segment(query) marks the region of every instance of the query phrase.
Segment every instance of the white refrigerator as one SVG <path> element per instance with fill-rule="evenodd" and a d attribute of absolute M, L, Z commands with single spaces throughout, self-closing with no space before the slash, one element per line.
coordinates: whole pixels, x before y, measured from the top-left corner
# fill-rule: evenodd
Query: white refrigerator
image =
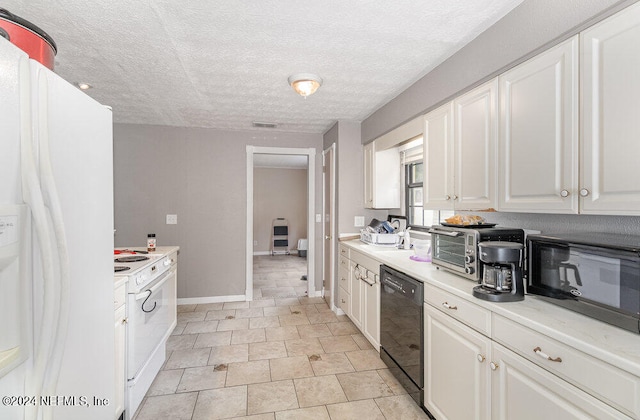
<path fill-rule="evenodd" d="M 0 419 L 114 419 L 114 364 L 113 221 L 113 152 L 111 111 L 27 56 L 27 55 L 0 36 L 0 398 Z"/>

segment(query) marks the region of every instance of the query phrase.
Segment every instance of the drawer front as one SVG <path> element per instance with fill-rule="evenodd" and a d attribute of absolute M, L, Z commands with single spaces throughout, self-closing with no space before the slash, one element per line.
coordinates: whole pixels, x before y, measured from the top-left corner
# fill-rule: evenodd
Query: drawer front
<path fill-rule="evenodd" d="M 425 295 L 425 301 L 435 307 L 456 319 L 457 319 L 485 335 L 490 336 L 491 330 L 491 312 L 488 310 L 472 303 L 466 300 L 455 296 L 443 290 L 429 284 L 425 284 L 424 297 Z"/>
<path fill-rule="evenodd" d="M 341 264 L 338 271 L 338 286 L 344 288 L 346 292 L 351 293 L 351 284 L 349 276 L 350 275 L 349 264 L 345 267 Z"/>
<path fill-rule="evenodd" d="M 126 298 L 126 284 L 122 284 L 122 285 L 116 288 L 114 292 L 114 309 L 118 309 L 121 306 L 125 304 Z"/>
<path fill-rule="evenodd" d="M 359 265 L 364 267 L 368 270 L 373 272 L 379 275 L 381 262 L 374 259 L 370 257 L 355 251 L 351 251 L 350 256 L 351 261 Z"/>
<path fill-rule="evenodd" d="M 338 299 L 337 306 L 341 309 L 349 316 L 351 316 L 351 309 L 350 305 L 351 299 L 350 295 L 344 288 L 340 287 L 338 289 Z"/>
<path fill-rule="evenodd" d="M 576 349 L 501 316 L 493 315 L 493 339 L 549 371 L 556 374 L 621 411 L 633 417 L 640 418 L 640 379 L 599 359 L 593 357 Z"/>
<path fill-rule="evenodd" d="M 350 268 L 350 261 L 348 258 L 344 257 L 341 255 L 340 257 L 339 255 L 338 265 L 339 269 L 344 269 L 348 271 Z"/>
<path fill-rule="evenodd" d="M 350 258 L 350 249 L 342 245 L 340 245 L 339 248 L 339 255 L 348 259 Z"/>

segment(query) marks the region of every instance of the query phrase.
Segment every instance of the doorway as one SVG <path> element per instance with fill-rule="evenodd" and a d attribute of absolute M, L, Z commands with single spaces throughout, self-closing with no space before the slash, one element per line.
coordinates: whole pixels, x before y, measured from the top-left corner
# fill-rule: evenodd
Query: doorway
<path fill-rule="evenodd" d="M 288 148 L 266 147 L 247 146 L 247 211 L 246 222 L 247 226 L 246 255 L 246 300 L 254 300 L 254 190 L 254 174 L 255 162 L 265 157 L 274 158 L 289 158 L 302 157 L 306 158 L 307 166 L 307 210 L 306 214 L 307 240 L 307 296 L 311 297 L 315 296 L 315 262 L 314 258 L 315 250 L 315 221 L 314 217 L 315 201 L 315 148 Z"/>

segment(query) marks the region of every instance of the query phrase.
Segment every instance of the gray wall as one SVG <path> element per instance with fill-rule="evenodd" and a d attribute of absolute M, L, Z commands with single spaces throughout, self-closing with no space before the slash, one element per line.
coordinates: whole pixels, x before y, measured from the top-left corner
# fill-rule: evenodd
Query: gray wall
<path fill-rule="evenodd" d="M 282 217 L 288 220 L 288 241 L 290 251 L 296 250 L 299 238 L 307 238 L 307 194 L 308 186 L 307 169 L 279 168 L 264 168 L 254 167 L 254 213 L 253 240 L 258 243 L 253 248 L 253 253 L 268 253 L 272 248 L 272 231 L 274 218 Z M 279 252 L 285 248 L 277 248 Z"/>
<path fill-rule="evenodd" d="M 156 233 L 159 245 L 177 245 L 181 247 L 178 281 L 178 298 L 184 298 L 244 295 L 246 274 L 246 146 L 316 148 L 316 181 L 316 209 L 311 209 L 315 213 L 321 213 L 321 159 L 322 135 L 253 131 L 231 131 L 142 125 L 114 124 L 114 169 L 116 246 L 145 246 L 147 233 Z M 321 261 L 321 225 L 316 223 L 316 261 Z M 178 214 L 178 225 L 165 225 L 165 214 Z M 317 263 L 315 272 L 316 288 L 321 281 L 321 264 Z"/>
<path fill-rule="evenodd" d="M 506 69 L 522 62 L 539 52 L 629 5 L 638 0 L 525 0 L 524 2 L 454 55 L 363 121 L 361 141 L 365 144 L 456 96 L 460 93 L 497 75 Z M 488 222 L 498 223 L 502 226 L 519 227 L 547 232 L 574 231 L 589 231 L 640 234 L 640 217 L 627 217 L 506 213 L 482 213 Z"/>

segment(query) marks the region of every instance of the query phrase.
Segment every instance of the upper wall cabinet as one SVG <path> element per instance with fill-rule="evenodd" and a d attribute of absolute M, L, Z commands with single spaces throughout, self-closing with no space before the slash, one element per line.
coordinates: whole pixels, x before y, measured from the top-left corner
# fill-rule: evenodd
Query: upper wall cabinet
<path fill-rule="evenodd" d="M 397 147 L 378 151 L 376 149 L 376 140 L 364 146 L 363 152 L 364 160 L 364 208 L 371 208 L 381 209 L 394 208 L 399 208 L 401 203 L 400 184 L 400 174 L 401 170 L 400 163 L 400 155 Z"/>
<path fill-rule="evenodd" d="M 426 164 L 427 176 L 425 183 L 425 209 L 441 209 L 473 210 L 492 208 L 495 204 L 495 177 L 497 85 L 497 80 L 493 80 L 457 98 L 452 102 L 433 111 L 425 116 L 424 141 L 424 160 Z"/>
<path fill-rule="evenodd" d="M 381 136 L 364 146 L 363 152 L 364 158 L 364 208 L 387 209 L 401 208 L 401 169 L 399 149 L 400 144 L 421 135 L 423 126 L 422 117 L 418 117 Z"/>
<path fill-rule="evenodd" d="M 500 129 L 498 158 L 499 200 L 499 211 L 510 211 L 566 213 L 578 213 L 577 159 L 578 155 L 578 35 L 571 39 L 506 72 L 499 77 L 500 91 Z"/>
<path fill-rule="evenodd" d="M 580 209 L 581 213 L 601 214 L 640 215 L 640 22 L 640 2 L 628 8 L 581 33 L 581 65 L 582 97 L 581 132 Z"/>

